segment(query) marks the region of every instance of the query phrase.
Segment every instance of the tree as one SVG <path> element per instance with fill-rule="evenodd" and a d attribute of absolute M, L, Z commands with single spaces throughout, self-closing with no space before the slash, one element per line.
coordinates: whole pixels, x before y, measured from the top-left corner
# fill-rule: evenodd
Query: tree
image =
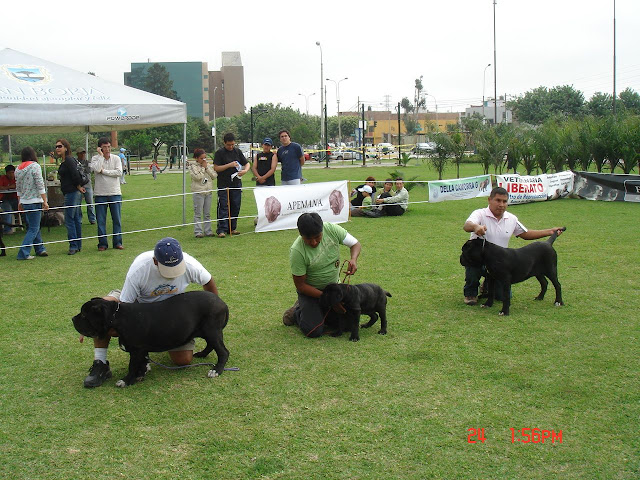
<path fill-rule="evenodd" d="M 620 93 L 619 98 L 621 103 L 623 107 L 626 112 L 635 115 L 640 115 L 640 94 L 628 87 Z"/>
<path fill-rule="evenodd" d="M 408 135 L 413 135 L 419 131 L 419 126 L 417 122 L 412 116 L 408 115 L 414 111 L 414 106 L 407 97 L 404 97 L 401 102 L 401 107 L 404 111 L 403 116 L 403 122 L 405 126 L 407 136 Z"/>
<path fill-rule="evenodd" d="M 502 164 L 505 155 L 507 151 L 507 146 L 504 138 L 500 137 L 497 129 L 489 126 L 484 126 L 483 128 L 477 131 L 475 140 L 474 140 L 477 146 L 477 150 L 482 162 L 484 174 L 489 174 L 489 166 L 494 165 L 494 169 L 497 170 L 498 166 Z"/>
<path fill-rule="evenodd" d="M 622 167 L 625 174 L 630 174 L 637 164 L 640 173 L 640 116 L 628 116 L 621 121 L 620 125 L 621 135 L 621 156 L 623 160 Z"/>
<path fill-rule="evenodd" d="M 456 166 L 456 178 L 460 178 L 460 174 L 459 170 L 461 161 L 464 157 L 466 149 L 466 140 L 464 136 L 461 131 L 451 132 L 450 138 L 451 142 L 451 154 L 453 155 Z"/>
<path fill-rule="evenodd" d="M 519 97 L 515 100 L 508 102 L 508 106 L 513 110 L 515 116 L 520 122 L 529 123 L 533 125 L 540 124 L 553 116 L 565 116 L 579 115 L 584 113 L 584 97 L 583 93 L 572 86 L 565 85 L 554 87 L 550 90 L 542 86 L 527 92 L 523 96 Z"/>
<path fill-rule="evenodd" d="M 155 62 L 147 71 L 143 83 L 142 90 L 172 99 L 179 100 L 177 93 L 173 88 L 173 83 L 168 72 L 164 66 Z"/>
<path fill-rule="evenodd" d="M 120 139 L 131 151 L 137 152 L 138 158 L 141 159 L 152 151 L 152 139 L 148 133 L 144 130 L 139 130 L 137 131 L 132 131 L 122 132 Z"/>
<path fill-rule="evenodd" d="M 561 165 L 557 158 L 561 158 L 560 143 L 559 136 L 557 132 L 553 121 L 548 121 L 536 128 L 534 135 L 534 149 L 537 165 L 543 174 L 547 174 L 550 169 L 551 165 Z M 557 166 L 555 171 L 561 171 Z"/>
<path fill-rule="evenodd" d="M 453 149 L 453 142 L 447 133 L 439 132 L 434 134 L 432 138 L 435 143 L 435 155 L 430 155 L 430 161 L 435 170 L 438 172 L 439 180 L 442 180 L 444 171 L 449 160 L 449 158 Z"/>
<path fill-rule="evenodd" d="M 609 93 L 596 92 L 586 104 L 586 109 L 589 114 L 597 117 L 601 117 L 612 114 L 612 97 Z"/>
<path fill-rule="evenodd" d="M 508 155 L 511 155 L 513 160 L 514 168 L 521 163 L 525 169 L 526 175 L 531 175 L 532 172 L 536 165 L 533 147 L 533 132 L 532 127 L 525 125 L 521 125 L 516 127 L 513 134 L 510 139 L 508 146 Z"/>

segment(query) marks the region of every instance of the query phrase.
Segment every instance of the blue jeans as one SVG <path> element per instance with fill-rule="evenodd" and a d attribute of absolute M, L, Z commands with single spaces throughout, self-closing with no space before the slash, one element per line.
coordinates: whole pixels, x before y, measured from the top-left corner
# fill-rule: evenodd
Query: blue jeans
<path fill-rule="evenodd" d="M 35 203 L 33 204 L 23 204 L 23 208 L 25 212 L 27 227 L 26 233 L 22 243 L 23 246 L 18 250 L 17 258 L 20 260 L 24 260 L 30 255 L 31 249 L 30 245 L 34 244 L 36 255 L 45 252 L 40 230 L 40 225 L 42 213 L 42 203 Z"/>
<path fill-rule="evenodd" d="M 18 211 L 18 202 L 17 198 L 11 198 L 9 199 L 3 199 L 0 203 L 2 210 L 6 212 L 11 211 Z M 13 224 L 18 222 L 14 220 L 14 214 L 2 214 L 2 218 L 5 222 Z M 8 226 L 2 226 L 5 233 L 13 229 L 9 226 Z"/>
<path fill-rule="evenodd" d="M 218 190 L 218 197 L 217 216 L 218 220 L 217 229 L 217 233 L 230 233 L 229 228 L 229 214 L 231 217 L 231 231 L 236 230 L 237 224 L 237 220 L 240 210 L 242 195 L 242 191 L 238 188 L 229 188 L 229 201 L 230 205 L 227 204 L 227 189 Z"/>
<path fill-rule="evenodd" d="M 77 190 L 76 191 L 64 194 L 64 206 L 69 208 L 64 208 L 64 216 L 68 237 L 70 250 L 81 250 L 81 244 L 82 231 L 81 224 L 82 220 L 81 213 L 81 192 Z"/>
<path fill-rule="evenodd" d="M 98 247 L 108 248 L 108 240 L 106 236 L 106 218 L 107 206 L 109 208 L 113 225 L 113 248 L 122 245 L 121 226 L 121 207 L 122 195 L 110 195 L 108 196 L 95 196 L 95 205 L 97 224 L 98 236 Z M 110 202 L 108 204 L 104 202 Z"/>
<path fill-rule="evenodd" d="M 96 223 L 96 218 L 94 206 L 89 204 L 95 203 L 93 201 L 93 190 L 90 182 L 84 186 L 85 190 L 86 190 L 84 194 L 82 194 L 87 205 L 86 209 L 88 218 L 91 224 Z"/>

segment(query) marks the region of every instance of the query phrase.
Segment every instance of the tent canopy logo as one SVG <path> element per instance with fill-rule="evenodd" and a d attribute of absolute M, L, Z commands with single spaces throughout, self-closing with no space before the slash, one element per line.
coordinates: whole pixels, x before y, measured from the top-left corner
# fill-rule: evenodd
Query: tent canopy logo
<path fill-rule="evenodd" d="M 8 77 L 19 82 L 22 82 L 32 84 L 47 84 L 52 80 L 51 76 L 47 69 L 41 66 L 13 65 L 3 65 L 3 70 Z"/>
<path fill-rule="evenodd" d="M 126 122 L 135 121 L 140 119 L 140 115 L 129 115 L 125 107 L 119 107 L 117 110 L 117 115 L 113 116 L 107 116 L 106 119 L 107 121 L 122 122 Z"/>

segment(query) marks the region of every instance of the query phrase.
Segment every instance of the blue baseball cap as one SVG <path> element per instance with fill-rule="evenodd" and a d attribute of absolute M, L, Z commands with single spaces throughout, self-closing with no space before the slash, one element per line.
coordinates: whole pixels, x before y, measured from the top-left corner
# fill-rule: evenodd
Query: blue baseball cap
<path fill-rule="evenodd" d="M 263 146 L 264 144 L 272 146 L 274 145 L 272 139 L 270 137 L 266 137 L 263 142 Z"/>
<path fill-rule="evenodd" d="M 157 265 L 160 273 L 163 277 L 170 279 L 176 278 L 185 273 L 186 267 L 182 250 L 180 244 L 175 238 L 170 237 L 166 237 L 158 241 L 154 249 L 154 257 L 157 261 Z"/>

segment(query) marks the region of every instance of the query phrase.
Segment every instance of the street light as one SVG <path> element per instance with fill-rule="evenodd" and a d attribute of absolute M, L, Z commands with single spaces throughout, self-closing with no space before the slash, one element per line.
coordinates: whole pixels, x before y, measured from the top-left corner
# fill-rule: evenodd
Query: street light
<path fill-rule="evenodd" d="M 497 65 L 496 42 L 496 0 L 493 0 L 493 13 L 494 47 L 494 63 L 493 61 L 494 69 L 494 125 L 497 125 Z"/>
<path fill-rule="evenodd" d="M 214 146 L 214 150 L 217 149 L 217 140 L 216 119 L 216 93 L 218 86 L 214 87 L 213 96 L 213 130 Z"/>
<path fill-rule="evenodd" d="M 321 75 L 320 73 L 321 81 L 321 106 L 320 110 L 321 130 L 321 142 L 326 150 L 325 132 L 325 128 L 323 120 L 324 110 L 324 87 L 323 64 L 323 57 L 322 48 L 320 42 L 316 40 L 316 44 L 320 49 L 320 57 Z"/>
<path fill-rule="evenodd" d="M 309 111 L 309 97 L 315 95 L 315 92 L 311 93 L 312 94 L 307 95 L 300 93 L 297 94 L 300 96 L 306 97 L 305 98 L 306 110 L 306 114 L 308 117 Z"/>
<path fill-rule="evenodd" d="M 486 76 L 486 72 L 487 68 L 491 66 L 491 62 L 485 67 L 483 75 L 483 86 L 482 107 L 483 125 L 485 121 L 485 109 L 484 111 L 485 103 L 485 88 Z"/>
<path fill-rule="evenodd" d="M 326 77 L 326 81 L 330 81 L 334 83 L 336 86 L 337 109 L 338 125 L 338 145 L 341 146 L 341 131 L 340 114 L 340 110 L 339 106 L 340 102 L 339 86 L 340 82 L 341 82 L 348 79 L 348 77 L 346 77 L 342 79 L 336 82 L 337 81 L 327 78 Z"/>

